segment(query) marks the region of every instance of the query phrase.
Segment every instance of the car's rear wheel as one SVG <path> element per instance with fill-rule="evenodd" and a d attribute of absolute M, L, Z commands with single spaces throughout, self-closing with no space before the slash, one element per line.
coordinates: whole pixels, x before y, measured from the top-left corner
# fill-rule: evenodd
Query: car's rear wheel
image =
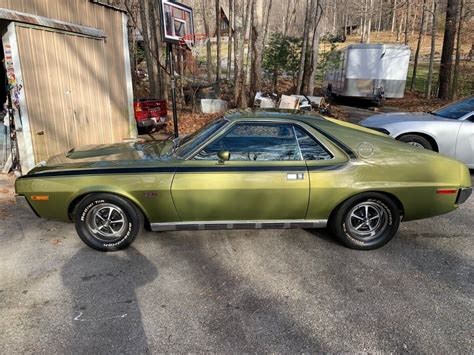
<path fill-rule="evenodd" d="M 340 205 L 331 218 L 330 223 L 330 228 L 333 233 L 342 243 L 351 248 L 361 250 L 369 250 L 379 248 L 391 240 L 398 230 L 401 218 L 399 209 L 396 203 L 390 198 L 380 193 L 363 193 L 349 199 Z"/>
<path fill-rule="evenodd" d="M 76 230 L 80 238 L 89 246 L 97 250 L 104 251 L 116 251 L 126 248 L 132 244 L 136 237 L 142 229 L 144 224 L 144 217 L 140 210 L 131 202 L 119 196 L 105 193 L 89 194 L 77 204 L 74 213 L 74 218 Z"/>
<path fill-rule="evenodd" d="M 434 150 L 433 146 L 429 140 L 422 136 L 414 134 L 410 134 L 399 137 L 401 138 L 398 139 L 403 142 L 407 143 L 416 147 L 419 148 L 430 150 Z"/>

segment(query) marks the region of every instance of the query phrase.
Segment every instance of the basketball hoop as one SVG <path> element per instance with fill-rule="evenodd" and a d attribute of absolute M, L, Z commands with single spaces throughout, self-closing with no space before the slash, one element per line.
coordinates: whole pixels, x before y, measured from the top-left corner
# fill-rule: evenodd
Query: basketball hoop
<path fill-rule="evenodd" d="M 179 43 L 182 47 L 187 47 L 191 52 L 192 56 L 196 58 L 197 57 L 202 53 L 207 44 L 209 40 L 209 38 L 206 34 L 202 34 L 196 33 L 198 34 L 185 34 L 181 39 Z"/>

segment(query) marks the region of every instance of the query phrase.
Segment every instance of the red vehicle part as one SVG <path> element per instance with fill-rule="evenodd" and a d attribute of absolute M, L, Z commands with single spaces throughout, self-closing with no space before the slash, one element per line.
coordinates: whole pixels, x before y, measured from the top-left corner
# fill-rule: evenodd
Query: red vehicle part
<path fill-rule="evenodd" d="M 167 117 L 167 104 L 166 100 L 151 99 L 147 98 L 141 99 L 135 99 L 134 104 L 135 119 L 139 128 L 156 128 L 160 126 L 166 125 Z"/>

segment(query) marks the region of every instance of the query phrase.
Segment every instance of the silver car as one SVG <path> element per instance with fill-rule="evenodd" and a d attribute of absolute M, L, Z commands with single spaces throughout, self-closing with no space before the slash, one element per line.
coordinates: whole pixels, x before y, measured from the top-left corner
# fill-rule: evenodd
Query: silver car
<path fill-rule="evenodd" d="M 463 162 L 471 169 L 474 169 L 474 95 L 443 107 L 435 111 L 425 113 L 421 112 L 411 113 L 400 112 L 379 114 L 368 118 L 359 123 L 363 126 L 368 127 L 390 135 L 399 140 L 424 149 L 429 149 L 454 158 Z"/>

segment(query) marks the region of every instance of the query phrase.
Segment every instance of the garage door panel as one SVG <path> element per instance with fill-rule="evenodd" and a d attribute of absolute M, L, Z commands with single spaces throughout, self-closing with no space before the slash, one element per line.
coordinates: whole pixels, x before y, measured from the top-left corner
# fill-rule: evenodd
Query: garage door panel
<path fill-rule="evenodd" d="M 25 97 L 26 99 L 36 161 L 41 161 L 54 154 L 58 154 L 80 145 L 114 142 L 114 130 L 121 132 L 128 129 L 128 122 L 118 120 L 112 124 L 112 107 L 111 96 L 115 99 L 115 93 L 111 94 L 109 88 L 109 79 L 106 56 L 105 41 L 86 37 L 24 27 L 17 27 L 17 35 Z"/>

